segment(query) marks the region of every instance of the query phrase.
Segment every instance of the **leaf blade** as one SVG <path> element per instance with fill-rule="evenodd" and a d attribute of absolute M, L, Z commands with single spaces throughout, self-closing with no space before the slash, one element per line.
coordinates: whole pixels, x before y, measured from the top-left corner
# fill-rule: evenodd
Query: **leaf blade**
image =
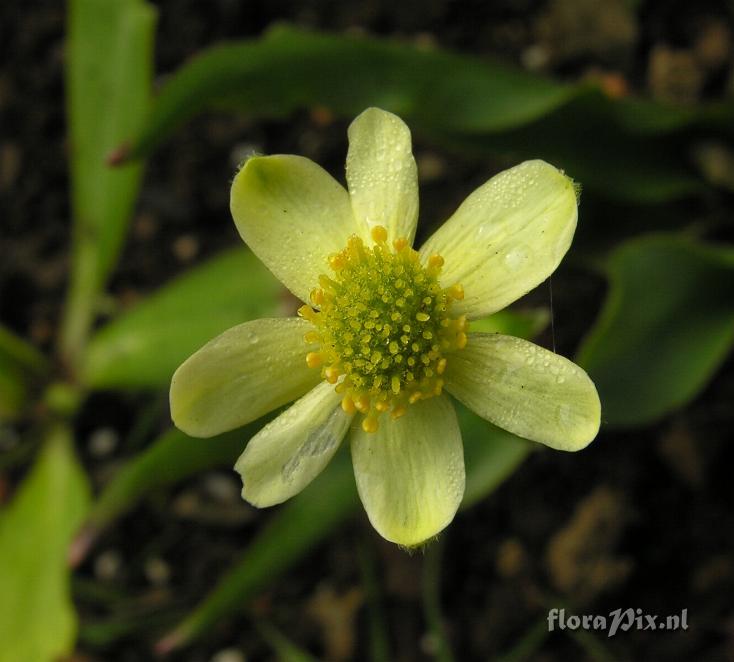
<path fill-rule="evenodd" d="M 139 188 L 142 172 L 141 164 L 131 164 L 113 171 L 106 163 L 108 155 L 119 143 L 138 131 L 148 110 L 152 78 L 153 29 L 156 17 L 156 11 L 143 0 L 71 0 L 68 13 L 69 30 L 66 74 L 67 100 L 71 147 L 71 192 L 74 221 L 72 273 L 61 333 L 61 349 L 66 360 L 73 364 L 80 354 L 93 318 L 95 300 L 117 258 Z"/>
<path fill-rule="evenodd" d="M 681 236 L 661 234 L 624 242 L 610 257 L 607 270 L 610 283 L 609 293 L 599 318 L 579 350 L 578 363 L 586 368 L 599 389 L 603 420 L 613 425 L 641 425 L 653 422 L 693 398 L 711 378 L 734 343 L 734 251 L 728 248 L 704 244 Z"/>
<path fill-rule="evenodd" d="M 76 634 L 76 619 L 70 595 L 66 550 L 69 539 L 88 507 L 90 492 L 85 475 L 74 457 L 71 436 L 67 429 L 59 427 L 51 431 L 36 463 L 11 503 L 0 515 L 0 584 L 3 588 L 3 599 L 0 603 L 0 634 L 3 644 L 0 650 L 0 662 L 23 660 L 47 662 L 71 651 Z"/>
<path fill-rule="evenodd" d="M 164 286 L 137 306 L 106 325 L 92 338 L 81 369 L 81 378 L 86 385 L 95 388 L 166 388 L 174 371 L 188 356 L 214 337 L 231 327 L 253 318 L 276 316 L 281 286 L 252 253 L 237 249 L 223 254 Z"/>

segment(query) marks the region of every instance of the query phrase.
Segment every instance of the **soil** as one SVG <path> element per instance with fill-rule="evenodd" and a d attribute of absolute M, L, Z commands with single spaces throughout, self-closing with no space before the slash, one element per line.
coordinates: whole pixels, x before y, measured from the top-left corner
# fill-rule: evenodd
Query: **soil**
<path fill-rule="evenodd" d="M 734 507 L 730 475 L 734 452 L 730 439 L 734 377 L 730 363 L 693 403 L 651 428 L 604 432 L 584 453 L 569 455 L 540 449 L 489 499 L 458 517 L 442 538 L 442 601 L 446 630 L 457 660 L 489 660 L 544 631 L 548 608 L 566 605 L 567 614 L 602 614 L 629 607 L 664 616 L 687 609 L 689 629 L 674 632 L 628 631 L 590 641 L 569 630 L 552 632 L 526 660 L 734 660 Z M 258 35 L 276 20 L 340 32 L 357 29 L 410 41 L 428 42 L 481 57 L 491 57 L 569 81 L 600 75 L 624 91 L 687 104 L 722 98 L 732 91 L 732 5 L 726 2 L 624 2 L 620 0 L 547 0 L 363 2 L 310 1 L 160 0 L 155 70 L 165 76 L 202 49 L 218 41 Z M 68 273 L 70 228 L 63 95 L 64 14 L 59 2 L 0 3 L 0 116 L 0 204 L 3 230 L 0 251 L 0 320 L 44 350 L 52 348 Z M 151 646 L 172 614 L 184 613 L 207 592 L 269 516 L 240 502 L 237 476 L 225 469 L 196 477 L 173 490 L 155 494 L 106 534 L 79 573 L 74 587 L 83 621 L 77 660 L 119 662 L 152 659 Z M 208 115 L 189 124 L 150 159 L 142 194 L 120 265 L 110 282 L 110 310 L 124 308 L 182 271 L 239 241 L 228 212 L 228 183 L 241 151 L 301 153 L 340 174 L 346 149 L 346 123 L 299 112 L 283 121 L 255 121 L 230 115 Z M 369 618 L 358 547 L 372 550 L 394 660 L 429 660 L 436 655 L 436 641 L 429 636 L 421 601 L 423 554 L 410 555 L 378 539 L 362 513 L 266 590 L 250 609 L 321 660 L 369 660 Z M 146 442 L 129 423 L 143 410 L 160 430 L 168 423 L 164 398 L 99 393 L 87 403 L 78 424 L 79 450 L 97 488 Z M 423 173 L 421 234 L 446 217 L 469 192 L 497 170 L 497 163 L 465 161 L 419 141 L 415 149 Z M 604 282 L 568 265 L 553 278 L 556 341 L 560 352 L 571 355 L 604 300 Z M 248 617 L 240 616 L 219 625 L 202 641 L 171 658 L 188 662 L 230 662 L 275 659 Z M 718 217 L 727 212 L 723 201 L 694 211 Z M 530 302 L 547 306 L 548 289 L 540 288 Z M 13 483 L 18 471 L 9 471 L 0 481 Z"/>

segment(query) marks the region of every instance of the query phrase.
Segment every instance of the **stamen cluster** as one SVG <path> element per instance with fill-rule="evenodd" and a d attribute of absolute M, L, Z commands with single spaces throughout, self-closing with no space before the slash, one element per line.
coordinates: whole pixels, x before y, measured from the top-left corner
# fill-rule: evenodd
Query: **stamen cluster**
<path fill-rule="evenodd" d="M 463 289 L 459 283 L 443 289 L 437 281 L 444 261 L 440 255 L 431 256 L 426 267 L 404 237 L 396 239 L 390 249 L 385 228 L 377 225 L 372 231 L 374 247 L 368 247 L 356 236 L 351 237 L 346 248 L 329 257 L 329 265 L 335 276 L 319 276 L 319 287 L 311 292 L 312 307 L 303 305 L 298 314 L 314 323 L 315 329 L 304 336 L 307 343 L 319 343 L 319 350 L 306 354 L 308 366 L 321 368 L 322 376 L 343 394 L 342 407 L 348 413 L 359 412 L 364 415 L 362 426 L 367 433 L 377 431 L 379 414 L 389 410 L 393 419 L 403 415 L 410 404 L 441 394 L 447 361 L 446 354 L 464 347 L 467 341 L 466 317 L 450 318 L 451 301 L 463 298 Z"/>

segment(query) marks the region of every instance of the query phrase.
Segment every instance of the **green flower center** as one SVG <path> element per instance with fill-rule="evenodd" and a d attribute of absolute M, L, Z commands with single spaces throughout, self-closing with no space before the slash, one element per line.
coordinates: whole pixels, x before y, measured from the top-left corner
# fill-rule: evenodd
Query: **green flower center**
<path fill-rule="evenodd" d="M 463 288 L 458 284 L 443 290 L 438 279 L 444 259 L 437 255 L 430 256 L 426 267 L 404 237 L 394 240 L 392 251 L 386 243 L 387 231 L 379 225 L 372 230 L 375 247 L 366 247 L 360 238 L 353 236 L 344 250 L 329 257 L 329 264 L 335 276 L 319 276 L 320 287 L 311 292 L 311 301 L 318 310 L 303 305 L 298 314 L 314 323 L 315 330 L 306 334 L 305 341 L 319 344 L 318 351 L 307 353 L 308 366 L 321 368 L 323 377 L 343 394 L 342 408 L 349 413 L 357 411 L 364 415 L 362 426 L 367 433 L 377 431 L 379 414 L 389 411 L 394 419 L 403 415 L 409 404 L 441 394 L 448 353 L 465 347 L 467 324 L 464 316 L 455 319 L 450 316 L 451 301 L 463 298 Z"/>

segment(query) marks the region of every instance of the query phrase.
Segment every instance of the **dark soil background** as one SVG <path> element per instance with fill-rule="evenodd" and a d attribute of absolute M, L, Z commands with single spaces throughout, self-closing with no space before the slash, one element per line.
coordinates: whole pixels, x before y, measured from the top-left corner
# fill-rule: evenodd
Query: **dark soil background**
<path fill-rule="evenodd" d="M 632 607 L 663 616 L 688 609 L 689 630 L 674 632 L 628 631 L 609 639 L 596 634 L 610 660 L 734 660 L 734 503 L 732 486 L 734 377 L 729 365 L 694 403 L 648 430 L 606 431 L 584 452 L 572 455 L 540 450 L 488 500 L 458 518 L 442 537 L 444 617 L 457 660 L 492 660 L 541 627 L 549 607 L 568 605 L 568 613 L 608 614 L 612 609 Z M 311 1 L 161 0 L 155 70 L 164 77 L 201 49 L 221 40 L 257 35 L 280 20 L 332 31 L 363 31 L 494 58 L 566 80 L 594 77 L 616 94 L 632 93 L 688 104 L 734 94 L 733 56 L 734 6 L 729 2 L 639 2 L 615 0 L 361 2 Z M 64 18 L 62 3 L 9 1 L 0 4 L 0 224 L 0 320 L 44 349 L 51 347 L 62 303 L 69 258 L 69 214 L 63 90 Z M 121 662 L 152 659 L 151 645 L 167 626 L 208 591 L 269 516 L 241 503 L 236 475 L 226 470 L 204 474 L 172 492 L 155 494 L 105 536 L 78 574 L 75 589 L 83 621 L 78 660 Z M 141 198 L 122 260 L 110 286 L 109 313 L 124 308 L 190 266 L 239 241 L 228 211 L 229 179 L 246 151 L 304 153 L 338 176 L 346 153 L 346 122 L 305 110 L 282 122 L 258 122 L 226 115 L 197 119 L 150 159 Z M 378 539 L 363 513 L 267 590 L 250 608 L 321 660 L 368 660 L 368 620 L 358 546 L 373 550 L 394 660 L 432 660 L 437 643 L 428 635 L 421 602 L 422 554 L 410 555 Z M 124 397 L 101 393 L 87 403 L 78 427 L 79 450 L 97 488 L 167 422 L 166 395 Z M 421 176 L 422 234 L 449 214 L 466 195 L 496 171 L 500 164 L 467 162 L 415 141 Z M 567 265 L 553 279 L 556 342 L 560 353 L 571 354 L 597 313 L 604 294 L 604 283 Z M 245 613 L 214 629 L 205 641 L 171 658 L 184 661 L 239 662 L 274 658 Z M 608 658 L 568 632 L 551 634 L 531 659 L 556 661 Z M 0 475 L 0 501 L 15 481 L 13 471 Z M 596 230 L 581 208 L 582 232 L 588 237 Z M 547 306 L 548 290 L 540 287 L 531 303 Z M 705 213 L 724 215 L 731 211 L 721 206 Z M 148 424 L 131 424 L 142 410 Z"/>

